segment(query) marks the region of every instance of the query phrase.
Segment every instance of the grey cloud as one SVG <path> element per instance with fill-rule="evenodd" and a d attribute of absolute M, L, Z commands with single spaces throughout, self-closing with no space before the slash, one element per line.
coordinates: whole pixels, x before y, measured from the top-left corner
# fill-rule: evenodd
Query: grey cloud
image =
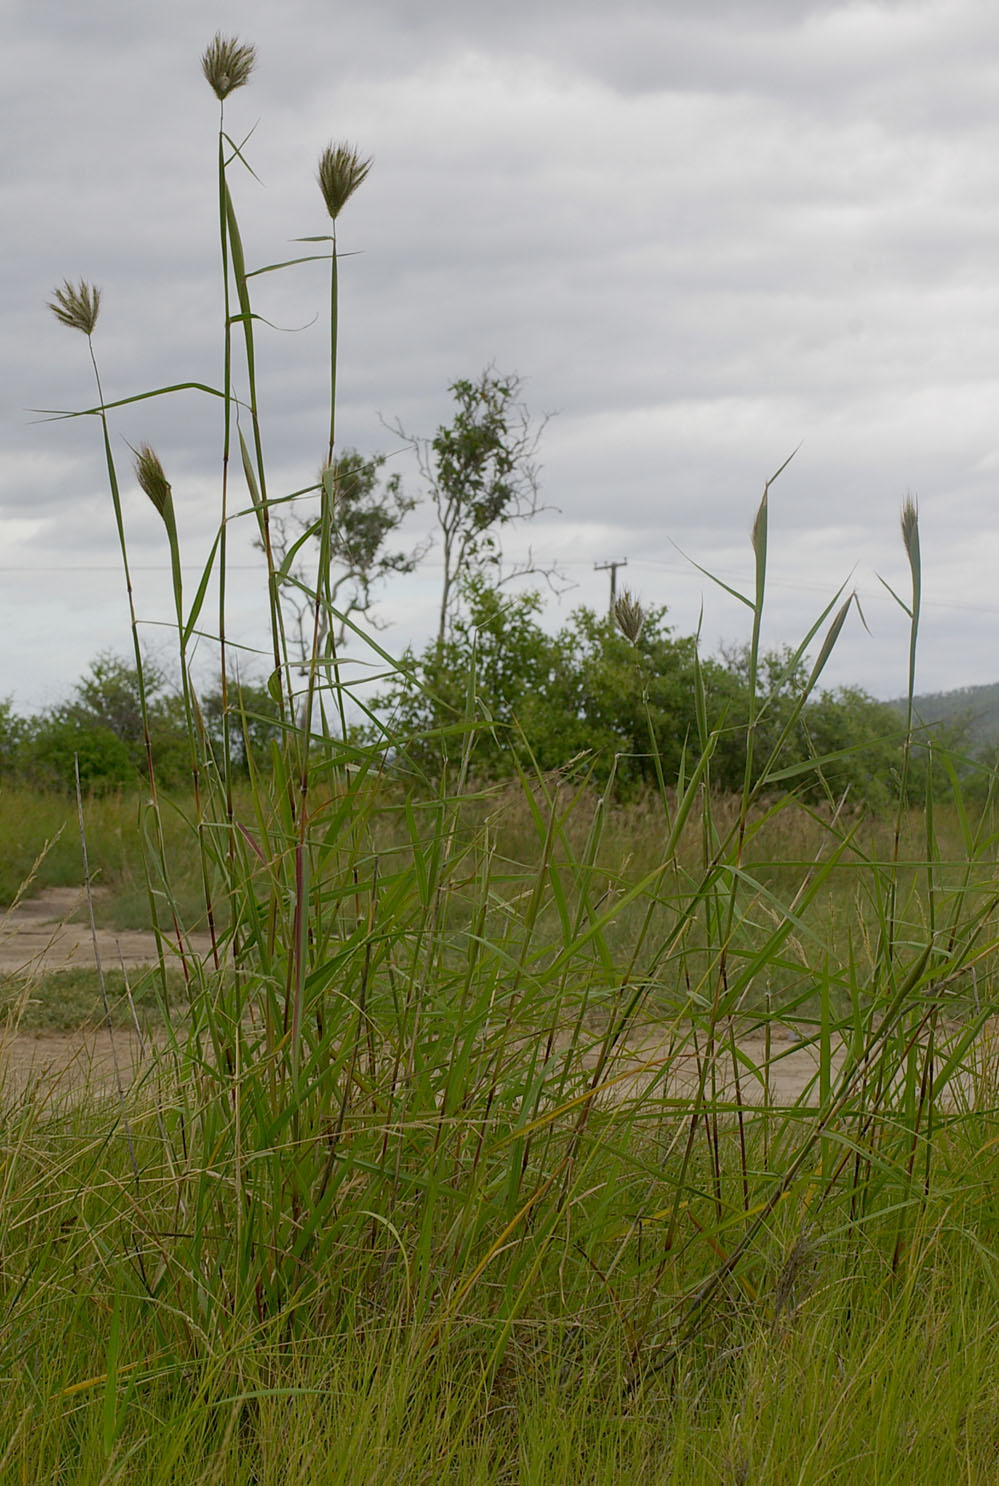
<path fill-rule="evenodd" d="M 559 530 L 579 556 L 580 598 L 600 604 L 606 580 L 591 573 L 606 541 L 675 584 L 677 623 L 696 624 L 702 580 L 678 574 L 671 537 L 708 567 L 716 555 L 738 568 L 763 479 L 802 438 L 805 443 L 774 497 L 775 552 L 807 590 L 775 589 L 772 624 L 792 629 L 820 592 L 860 562 L 861 580 L 876 597 L 875 568 L 897 560 L 897 502 L 908 485 L 918 489 L 937 538 L 943 593 L 987 594 L 980 543 L 958 543 L 960 522 L 988 529 L 994 494 L 994 133 L 989 60 L 999 26 L 980 6 L 719 5 L 705 18 L 685 4 L 492 6 L 349 3 L 331 18 L 314 0 L 268 9 L 253 1 L 210 21 L 259 43 L 259 74 L 225 109 L 237 138 L 260 119 L 247 151 L 264 184 L 233 176 L 247 250 L 255 264 L 293 255 L 289 237 L 325 229 L 312 171 L 327 138 L 353 138 L 377 156 L 373 175 L 341 221 L 342 273 L 340 436 L 366 450 L 395 447 L 378 414 L 429 434 L 448 414 L 447 383 L 490 362 L 524 373 L 532 407 L 558 411 L 542 446 L 546 496 L 566 514 Z M 26 407 L 86 407 L 94 394 L 84 338 L 57 327 L 42 307 L 55 282 L 84 273 L 105 289 L 97 352 L 111 398 L 187 378 L 217 383 L 221 357 L 214 160 L 217 107 L 198 71 L 207 34 L 201 6 L 178 0 L 165 12 L 97 0 L 95 7 L 20 7 L 12 45 L 1 60 L 9 134 L 20 141 L 3 186 L 9 228 L 3 284 L 0 512 L 49 522 L 34 539 L 11 535 L 14 552 L 115 564 L 113 536 L 94 422 L 31 425 Z M 259 310 L 283 329 L 258 328 L 267 445 L 275 489 L 311 480 L 323 441 L 325 378 L 322 269 L 259 279 Z M 114 413 L 115 448 L 127 473 L 127 440 L 152 439 L 173 478 L 184 531 L 197 555 L 217 518 L 218 409 L 185 394 Z M 76 653 L 59 656 L 28 589 L 18 588 L 21 647 L 0 690 L 30 687 L 35 676 L 75 675 Z M 91 586 L 64 580 L 76 639 L 92 653 L 120 634 L 120 608 Z M 432 606 L 430 576 L 390 602 L 410 638 Z M 895 663 L 858 632 L 843 655 L 869 685 Z M 130 489 L 127 516 L 143 559 L 157 563 L 156 524 Z M 964 611 L 940 609 L 924 664 L 941 668 Z M 962 643 L 970 666 L 992 663 L 970 626 Z M 724 609 L 706 621 L 712 638 L 741 617 Z M 149 581 L 150 613 L 168 612 L 169 594 Z M 254 614 L 249 574 L 239 612 Z"/>

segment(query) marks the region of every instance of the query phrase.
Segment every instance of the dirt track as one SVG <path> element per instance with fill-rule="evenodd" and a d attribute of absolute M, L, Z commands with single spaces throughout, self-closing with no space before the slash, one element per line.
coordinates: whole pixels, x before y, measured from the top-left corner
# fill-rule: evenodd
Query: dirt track
<path fill-rule="evenodd" d="M 94 965 L 95 953 L 83 888 L 49 888 L 35 898 L 26 900 L 0 914 L 0 973 L 28 975 Z M 133 968 L 156 960 L 155 936 L 147 932 L 111 930 L 99 927 L 96 932 L 98 954 L 105 969 Z M 207 954 L 211 949 L 207 936 L 194 935 L 191 942 L 195 953 Z M 96 888 L 95 894 L 107 891 Z"/>
<path fill-rule="evenodd" d="M 0 1079 L 9 1091 L 19 1091 L 42 1080 L 49 1087 L 80 1087 L 115 1088 L 115 1059 L 123 1082 L 129 1084 L 141 1068 L 142 1050 L 136 1033 L 125 1030 L 92 1029 L 80 1032 L 22 1032 L 0 1039 Z M 0 973 L 30 977 L 95 965 L 95 942 L 89 925 L 84 888 L 50 888 L 0 914 Z M 96 929 L 96 950 L 103 968 L 132 970 L 156 960 L 156 939 L 150 932 Z M 207 936 L 194 935 L 191 946 L 195 953 L 208 955 L 211 947 Z"/>
<path fill-rule="evenodd" d="M 137 1035 L 127 1030 L 92 1029 L 74 1032 L 21 1032 L 0 1040 L 0 1092 L 18 1093 L 31 1084 L 54 1090 L 90 1087 L 113 1092 L 116 1083 L 115 1061 L 123 1084 L 130 1084 L 147 1064 Z M 88 922 L 68 923 L 67 918 L 85 908 L 83 889 L 51 889 L 0 917 L 0 972 L 29 976 L 94 964 L 94 947 Z M 761 1033 L 739 1040 L 738 1090 L 730 1052 L 719 1056 L 713 1097 L 744 1104 L 792 1104 L 808 1088 L 808 1103 L 819 1102 L 817 1051 L 774 1034 L 769 1047 Z M 660 1095 L 687 1099 L 696 1089 L 700 1074 L 695 1056 L 686 1050 L 671 1058 L 658 1028 L 652 1027 L 630 1040 L 623 1063 L 619 1058 L 607 1078 L 606 1099 L 628 1100 L 652 1084 Z M 97 950 L 105 968 L 132 968 L 152 962 L 156 956 L 155 938 L 149 932 L 97 930 Z M 194 936 L 193 950 L 208 955 L 210 947 L 207 936 Z M 833 1055 L 831 1073 L 834 1079 L 844 1061 L 842 1052 Z M 991 1053 L 998 1044 L 992 1028 Z"/>
<path fill-rule="evenodd" d="M 116 1086 L 115 1060 L 122 1084 L 127 1087 L 149 1067 L 148 1058 L 156 1045 L 141 1047 L 137 1035 L 127 1029 L 103 1029 L 68 1032 L 45 1031 L 21 1033 L 0 1043 L 0 1087 L 19 1092 L 31 1085 L 63 1090 L 87 1087 L 113 1093 Z M 818 1060 L 814 1050 L 774 1041 L 768 1080 L 742 1069 L 737 1097 L 730 1057 L 720 1060 L 716 1088 L 718 1097 L 746 1104 L 772 1103 L 778 1105 L 793 1103 L 817 1077 Z M 619 1102 L 633 1098 L 652 1084 L 660 1097 L 663 1092 L 663 1070 L 667 1061 L 667 1049 L 650 1034 L 647 1039 L 627 1048 L 626 1061 L 618 1060 L 607 1077 L 604 1098 Z M 689 1098 L 697 1087 L 698 1069 L 689 1054 L 670 1059 L 666 1081 L 671 1098 Z M 740 1045 L 740 1052 L 761 1070 L 767 1054 L 764 1038 L 746 1038 Z M 841 1066 L 842 1056 L 833 1059 L 834 1072 Z M 818 1086 L 808 1102 L 818 1102 Z"/>
<path fill-rule="evenodd" d="M 127 1029 L 72 1032 L 21 1032 L 0 1043 L 0 1076 L 13 1091 L 41 1081 L 51 1088 L 79 1088 L 87 1085 L 114 1091 L 116 1059 L 122 1084 L 129 1084 L 142 1070 L 143 1058 L 138 1036 Z M 17 906 L 0 918 L 0 972 L 29 976 L 94 964 L 94 947 L 83 888 L 55 888 Z M 771 1060 L 767 1084 L 748 1075 L 741 1075 L 739 1093 L 743 1102 L 792 1102 L 816 1076 L 817 1061 L 813 1051 L 775 1039 L 770 1050 Z M 656 1028 L 632 1042 L 624 1072 L 619 1061 L 609 1080 L 606 1098 L 629 1099 L 652 1081 L 661 1088 L 660 1072 L 666 1052 Z M 151 933 L 97 929 L 97 950 L 103 967 L 133 969 L 156 960 L 156 943 Z M 696 1088 L 697 1070 L 691 1058 L 681 1055 L 670 1063 L 668 1078 L 671 1095 L 686 1097 Z M 763 1036 L 742 1042 L 741 1051 L 759 1067 L 767 1058 Z M 735 1097 L 730 1057 L 718 1076 L 729 1097 Z M 206 936 L 196 937 L 192 949 L 207 955 L 211 947 Z"/>

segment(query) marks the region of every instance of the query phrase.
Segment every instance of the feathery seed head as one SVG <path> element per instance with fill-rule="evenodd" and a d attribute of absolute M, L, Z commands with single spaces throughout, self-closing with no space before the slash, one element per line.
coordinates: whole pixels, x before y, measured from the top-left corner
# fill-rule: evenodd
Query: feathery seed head
<path fill-rule="evenodd" d="M 231 92 L 247 83 L 256 61 L 256 48 L 251 44 L 243 44 L 235 37 L 225 37 L 219 31 L 202 56 L 202 71 L 219 100 L 223 101 Z"/>
<path fill-rule="evenodd" d="M 334 146 L 331 142 L 322 153 L 317 173 L 317 179 L 330 217 L 334 222 L 345 204 L 367 177 L 373 162 L 371 158 L 362 159 L 355 147 L 345 144 Z"/>
<path fill-rule="evenodd" d="M 903 501 L 901 519 L 901 526 L 903 541 L 911 565 L 918 558 L 918 505 L 913 495 L 907 495 Z"/>
<path fill-rule="evenodd" d="M 633 644 L 637 643 L 646 618 L 645 612 L 640 603 L 629 590 L 625 590 L 616 600 L 614 606 L 614 617 L 623 635 Z"/>
<path fill-rule="evenodd" d="M 76 287 L 69 280 L 65 280 L 63 286 L 54 290 L 54 301 L 47 304 L 60 322 L 89 336 L 93 333 L 99 314 L 101 292 L 98 287 L 81 280 Z"/>
<path fill-rule="evenodd" d="M 753 551 L 758 560 L 766 552 L 768 513 L 768 485 L 764 490 L 763 496 L 754 521 L 751 537 Z"/>
<path fill-rule="evenodd" d="M 158 457 L 148 444 L 143 444 L 135 452 L 135 473 L 140 486 L 164 520 L 168 520 L 168 512 L 172 514 L 172 489 Z"/>

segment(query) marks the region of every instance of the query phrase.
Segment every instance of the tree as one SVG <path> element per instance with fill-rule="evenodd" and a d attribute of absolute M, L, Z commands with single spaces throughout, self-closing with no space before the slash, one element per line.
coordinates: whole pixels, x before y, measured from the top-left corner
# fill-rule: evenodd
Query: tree
<path fill-rule="evenodd" d="M 142 715 L 140 682 L 135 666 L 106 650 L 92 662 L 88 673 L 76 683 L 71 698 L 26 721 L 15 719 L 14 736 L 16 747 L 9 759 L 16 773 L 34 786 L 71 791 L 76 787 L 74 758 L 78 760 L 81 785 L 89 793 L 101 793 L 135 784 L 148 775 L 148 761 Z M 177 783 L 190 772 L 180 700 L 167 685 L 165 673 L 153 665 L 143 667 L 151 747 L 157 776 L 162 783 Z"/>
<path fill-rule="evenodd" d="M 102 726 L 126 743 L 142 746 L 143 728 L 139 679 L 135 667 L 110 651 L 104 651 L 91 662 L 89 673 L 76 683 L 73 699 L 61 709 L 64 714 L 85 725 Z M 165 674 L 153 665 L 145 665 L 143 677 L 148 703 L 155 703 L 157 696 L 163 693 L 166 682 Z"/>
<path fill-rule="evenodd" d="M 73 754 L 79 753 L 82 784 L 92 792 L 134 783 L 147 775 L 147 757 L 136 668 L 111 652 L 104 652 L 92 662 L 88 673 L 76 685 L 70 700 L 25 723 L 12 715 L 8 704 L 0 703 L 0 775 L 12 769 L 42 785 L 73 789 Z M 205 691 L 198 706 L 198 725 L 204 746 L 218 765 L 227 736 L 234 768 L 246 770 L 249 753 L 258 764 L 265 763 L 271 742 L 280 735 L 279 708 L 265 685 L 251 682 L 230 683 L 227 696 L 232 726 L 223 728 L 221 689 Z M 192 753 L 183 698 L 161 669 L 147 663 L 143 671 L 152 756 L 157 780 L 167 786 L 186 785 L 191 781 Z"/>
<path fill-rule="evenodd" d="M 442 642 L 431 642 L 420 657 L 408 653 L 405 665 L 418 684 L 401 677 L 378 704 L 393 715 L 393 736 L 402 737 L 405 760 L 423 774 L 438 774 L 445 752 L 460 753 L 464 738 L 449 742 L 444 729 L 474 725 L 470 767 L 477 778 L 495 780 L 513 773 L 517 752 L 546 770 L 560 768 L 579 755 L 589 756 L 596 779 L 606 779 L 612 769 L 625 790 L 656 779 L 656 750 L 668 778 L 677 768 L 685 741 L 694 730 L 694 640 L 672 638 L 661 609 L 648 614 L 637 640 L 628 640 L 610 619 L 579 608 L 555 637 L 545 633 L 536 619 L 542 600 L 537 591 L 508 596 L 476 577 L 463 584 L 464 607 Z"/>
<path fill-rule="evenodd" d="M 332 521 L 330 533 L 331 580 L 324 592 L 325 599 L 343 615 L 334 637 L 338 645 L 344 641 L 346 615 L 363 614 L 373 623 L 370 613 L 376 585 L 391 575 L 411 573 L 427 549 L 423 543 L 408 551 L 388 551 L 388 544 L 417 502 L 403 493 L 398 473 L 379 483 L 386 456 L 367 458 L 348 448 L 319 477 L 328 483 L 332 494 Z M 285 603 L 295 628 L 298 650 L 303 660 L 312 652 L 315 606 L 313 586 L 300 563 L 291 562 L 285 586 Z M 278 565 L 320 540 L 320 521 L 314 516 L 271 517 L 271 546 Z M 320 613 L 319 648 L 325 643 L 329 624 L 328 610 L 324 607 Z"/>
<path fill-rule="evenodd" d="M 258 766 L 265 764 L 270 747 L 282 734 L 279 706 L 265 684 L 247 682 L 229 683 L 226 696 L 230 717 L 230 728 L 224 728 L 222 691 L 218 688 L 201 696 L 200 710 L 209 750 L 217 763 L 221 763 L 223 749 L 228 741 L 231 765 L 238 770 L 247 771 L 251 758 Z"/>
<path fill-rule="evenodd" d="M 106 730 L 125 746 L 135 774 L 144 775 L 148 767 L 141 698 L 144 691 L 150 743 L 157 775 L 163 785 L 178 782 L 190 773 L 190 753 L 181 701 L 162 668 L 145 660 L 141 681 L 136 666 L 110 651 L 103 651 L 91 664 L 89 672 L 76 684 L 72 700 L 52 710 L 48 721 L 80 730 Z"/>
<path fill-rule="evenodd" d="M 72 792 L 75 786 L 76 768 L 78 764 L 81 789 L 92 794 L 102 794 L 136 783 L 139 778 L 129 745 L 109 729 L 99 724 L 89 724 L 64 713 L 48 715 L 37 720 L 30 739 L 30 775 L 32 782 L 43 787 Z"/>
<path fill-rule="evenodd" d="M 442 545 L 442 580 L 437 639 L 441 647 L 458 610 L 463 583 L 489 575 L 494 582 L 541 571 L 551 580 L 558 578 L 557 568 L 539 569 L 531 558 L 500 577 L 503 558 L 499 529 L 512 521 L 531 519 L 540 512 L 538 474 L 534 458 L 547 417 L 536 422 L 520 398 L 522 381 L 516 375 L 500 376 L 488 367 L 475 381 L 459 380 L 449 386 L 457 406 L 453 420 L 428 441 L 408 433 L 398 424 L 392 427 L 414 450 L 433 499 Z"/>
<path fill-rule="evenodd" d="M 553 670 L 554 644 L 535 621 L 542 599 L 533 591 L 507 597 L 474 576 L 464 584 L 464 606 L 446 637 L 430 643 L 420 656 L 408 649 L 389 691 L 374 701 L 375 708 L 391 715 L 392 738 L 398 740 L 406 767 L 436 778 L 446 757 L 459 755 L 465 745 L 465 737 L 449 738 L 445 730 L 474 725 L 473 768 L 479 778 L 496 779 L 511 772 L 510 725 L 522 697 L 533 692 L 544 693 Z"/>
<path fill-rule="evenodd" d="M 794 662 L 794 651 L 787 646 L 760 655 L 757 671 L 757 719 L 755 731 L 753 784 L 768 788 L 763 772 L 774 773 L 800 764 L 802 772 L 775 781 L 773 789 L 792 789 L 804 798 L 815 800 L 848 792 L 851 800 L 886 809 L 896 798 L 902 772 L 904 722 L 896 709 L 853 686 L 815 692 L 800 710 L 797 703 L 806 686 L 810 665 L 805 656 Z M 705 671 L 714 715 L 728 720 L 713 759 L 713 780 L 722 788 L 736 790 L 743 786 L 746 754 L 746 720 L 749 715 L 749 654 L 747 646 L 723 652 L 724 665 L 709 664 Z M 909 769 L 909 798 L 919 798 L 926 789 L 926 749 L 916 748 Z"/>
<path fill-rule="evenodd" d="M 518 757 L 552 771 L 583 755 L 598 783 L 613 774 L 619 792 L 677 780 L 684 755 L 695 759 L 701 750 L 696 706 L 698 661 L 696 637 L 673 635 L 662 608 L 644 611 L 625 595 L 614 619 L 580 607 L 556 635 L 548 635 L 537 622 L 542 600 L 537 592 L 508 596 L 477 578 L 465 582 L 463 608 L 445 639 L 405 658 L 408 671 L 376 705 L 391 709 L 401 761 L 430 777 L 440 772 L 445 755 L 457 756 L 469 740 L 472 773 L 481 780 L 502 780 L 514 771 Z M 847 789 L 852 802 L 883 810 L 896 798 L 903 755 L 903 728 L 896 711 L 854 687 L 816 693 L 800 705 L 811 667 L 788 649 L 762 654 L 757 670 L 752 787 L 768 793 L 790 791 L 809 801 L 837 798 Z M 750 710 L 748 652 L 735 649 L 719 660 L 701 659 L 699 666 L 708 729 L 715 733 L 708 780 L 713 788 L 737 793 L 744 785 Z M 910 795 L 916 797 L 926 788 L 927 751 L 916 748 L 910 766 Z M 625 599 L 631 605 L 633 624 L 620 611 Z"/>
<path fill-rule="evenodd" d="M 12 699 L 8 697 L 0 701 L 0 778 L 10 778 L 16 775 L 22 763 L 22 752 L 24 743 L 28 735 L 28 725 L 25 719 L 14 712 Z"/>
<path fill-rule="evenodd" d="M 661 769 L 667 781 L 676 777 L 684 747 L 696 743 L 695 684 L 696 641 L 691 637 L 674 637 L 662 606 L 641 613 L 641 622 L 631 637 L 625 634 L 615 616 L 599 615 L 581 606 L 557 635 L 558 664 L 544 698 L 532 698 L 524 713 L 531 727 L 539 730 L 545 717 L 547 738 L 542 752 L 548 768 L 556 750 L 589 751 L 597 755 L 596 776 L 607 777 L 613 761 L 617 782 L 626 790 L 642 784 L 654 785 Z"/>

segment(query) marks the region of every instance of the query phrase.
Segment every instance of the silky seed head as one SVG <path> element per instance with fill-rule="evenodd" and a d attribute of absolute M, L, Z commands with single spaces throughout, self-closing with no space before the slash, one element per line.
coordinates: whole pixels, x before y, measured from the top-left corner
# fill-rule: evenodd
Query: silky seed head
<path fill-rule="evenodd" d="M 136 477 L 141 488 L 151 501 L 161 517 L 166 520 L 168 511 L 172 512 L 172 489 L 158 457 L 149 445 L 144 444 L 136 451 L 135 468 Z"/>
<path fill-rule="evenodd" d="M 63 287 L 54 289 L 54 300 L 47 305 L 61 323 L 90 336 L 96 325 L 100 308 L 101 292 L 98 287 L 81 280 L 77 287 L 68 280 L 64 280 Z"/>
<path fill-rule="evenodd" d="M 371 158 L 363 159 L 353 146 L 343 144 L 334 146 L 331 142 L 323 152 L 318 166 L 317 179 L 330 217 L 334 222 L 345 204 L 366 178 L 373 162 Z"/>
<path fill-rule="evenodd" d="M 787 1253 L 775 1287 L 774 1306 L 775 1316 L 794 1311 L 809 1287 L 809 1281 L 816 1266 L 819 1250 L 818 1244 L 810 1235 L 802 1233 L 797 1238 Z"/>
<path fill-rule="evenodd" d="M 253 45 L 240 43 L 237 37 L 223 37 L 220 31 L 206 49 L 201 59 L 203 73 L 219 100 L 223 101 L 231 92 L 247 83 L 256 63 L 256 50 Z"/>
<path fill-rule="evenodd" d="M 637 643 L 645 621 L 645 612 L 640 603 L 629 590 L 625 590 L 620 597 L 616 599 L 614 606 L 614 617 L 623 635 L 633 644 Z"/>
<path fill-rule="evenodd" d="M 758 559 L 766 552 L 768 507 L 768 490 L 766 487 L 753 524 L 751 539 L 754 553 Z"/>
<path fill-rule="evenodd" d="M 901 529 L 905 548 L 911 564 L 918 552 L 918 508 L 916 500 L 911 495 L 907 495 L 903 501 L 901 517 Z"/>

